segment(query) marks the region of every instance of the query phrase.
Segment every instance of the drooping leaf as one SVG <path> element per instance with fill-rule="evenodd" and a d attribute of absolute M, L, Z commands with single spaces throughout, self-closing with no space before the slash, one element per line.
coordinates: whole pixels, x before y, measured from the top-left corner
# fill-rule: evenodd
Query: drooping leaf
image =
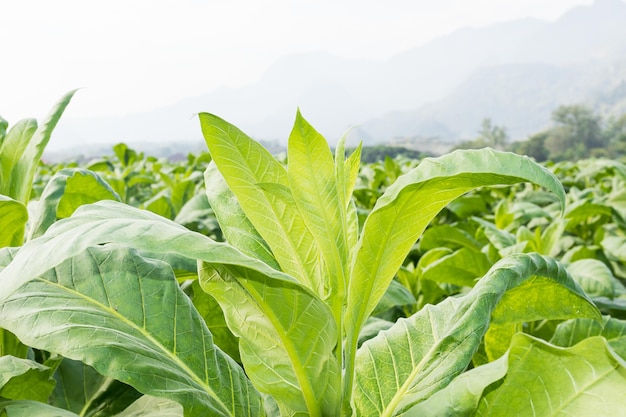
<path fill-rule="evenodd" d="M 19 287 L 49 270 L 65 260 L 79 254 L 89 247 L 105 243 L 118 243 L 135 248 L 150 254 L 161 254 L 225 265 L 238 275 L 241 268 L 280 280 L 293 281 L 293 278 L 270 267 L 256 259 L 246 256 L 229 245 L 216 242 L 206 236 L 188 230 L 176 223 L 146 211 L 113 201 L 104 200 L 90 205 L 81 206 L 71 217 L 54 223 L 43 236 L 26 243 L 19 251 L 11 263 L 0 274 L 3 290 L 0 294 L 0 303 Z"/>
<path fill-rule="evenodd" d="M 345 322 L 348 341 L 348 358 L 352 357 L 360 329 L 365 321 L 384 293 L 394 275 L 402 264 L 412 246 L 428 224 L 446 204 L 468 191 L 477 187 L 498 184 L 510 184 L 527 181 L 543 186 L 557 195 L 563 205 L 565 200 L 565 194 L 562 186 L 553 174 L 526 157 L 485 149 L 483 150 L 458 151 L 433 159 L 425 159 L 418 166 L 402 176 L 386 190 L 366 220 L 361 237 L 349 287 Z"/>
<path fill-rule="evenodd" d="M 587 338 L 572 348 L 560 348 L 539 339 L 520 333 L 514 337 L 508 356 L 508 371 L 501 384 L 487 392 L 480 401 L 476 416 L 564 416 L 589 416 L 620 415 L 626 408 L 626 397 L 622 394 L 626 388 L 626 363 L 607 346 L 606 340 L 599 337 Z"/>
<path fill-rule="evenodd" d="M 147 394 L 171 399 L 184 404 L 186 415 L 255 416 L 261 412 L 262 407 L 259 395 L 252 387 L 239 366 L 213 345 L 211 335 L 188 298 L 179 287 L 169 266 L 163 262 L 142 258 L 136 251 L 116 246 L 105 245 L 88 249 L 63 262 L 50 271 L 32 280 L 8 296 L 0 306 L 0 326 L 10 330 L 29 346 L 58 353 L 66 357 L 87 363 L 103 375 L 122 381 Z M 19 259 L 19 252 L 14 261 Z"/>
<path fill-rule="evenodd" d="M 357 413 L 364 416 L 391 416 L 405 411 L 425 400 L 448 384 L 468 366 L 488 327 L 491 315 L 506 292 L 519 286 L 534 276 L 543 276 L 569 288 L 577 297 L 576 305 L 582 307 L 590 302 L 584 293 L 579 289 L 563 267 L 551 259 L 535 254 L 518 254 L 499 261 L 476 285 L 467 295 L 458 298 L 450 297 L 435 306 L 427 306 L 409 318 L 399 320 L 393 327 L 367 342 L 359 349 L 356 360 L 356 381 L 354 397 Z M 600 314 L 594 310 L 594 318 Z"/>

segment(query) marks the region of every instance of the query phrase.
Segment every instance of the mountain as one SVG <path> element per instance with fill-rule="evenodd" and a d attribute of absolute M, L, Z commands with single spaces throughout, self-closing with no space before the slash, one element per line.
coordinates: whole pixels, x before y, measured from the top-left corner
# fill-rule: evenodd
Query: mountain
<path fill-rule="evenodd" d="M 196 113 L 206 111 L 219 115 L 257 139 L 286 142 L 297 109 L 332 142 L 353 126 L 359 126 L 351 134 L 368 143 L 386 142 L 395 137 L 438 137 L 451 140 L 472 139 L 484 117 L 490 117 L 496 124 L 506 126 L 512 139 L 523 138 L 549 124 L 551 111 L 562 104 L 587 103 L 606 113 L 626 110 L 626 23 L 626 3 L 620 0 L 597 0 L 592 5 L 573 8 L 554 22 L 524 19 L 478 28 L 465 28 L 383 61 L 342 59 L 323 52 L 289 55 L 278 61 L 265 72 L 256 83 L 237 89 L 221 88 L 151 112 L 120 117 L 79 120 L 66 119 L 59 124 L 54 137 L 67 139 L 56 146 L 88 143 L 202 141 Z"/>

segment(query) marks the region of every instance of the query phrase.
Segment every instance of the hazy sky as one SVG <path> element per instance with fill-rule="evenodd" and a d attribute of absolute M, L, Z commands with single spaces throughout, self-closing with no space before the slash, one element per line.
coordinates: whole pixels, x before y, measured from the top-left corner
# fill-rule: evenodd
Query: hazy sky
<path fill-rule="evenodd" d="M 24 117 L 43 118 L 53 104 L 68 90 L 83 86 L 63 117 L 73 118 L 103 115 L 118 115 L 149 110 L 209 91 L 221 85 L 236 87 L 254 82 L 278 58 L 291 53 L 324 50 L 343 57 L 383 59 L 465 26 L 481 26 L 528 16 L 554 20 L 574 5 L 591 4 L 592 0 L 300 0 L 117 0 L 97 1 L 75 0 L 0 0 L 1 19 L 0 34 L 2 57 L 0 68 L 0 115 L 12 124 Z"/>

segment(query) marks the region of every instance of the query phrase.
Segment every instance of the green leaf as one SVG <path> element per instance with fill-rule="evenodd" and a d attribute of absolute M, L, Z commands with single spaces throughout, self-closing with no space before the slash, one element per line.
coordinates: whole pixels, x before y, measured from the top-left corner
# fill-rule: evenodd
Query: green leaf
<path fill-rule="evenodd" d="M 344 198 L 345 189 L 339 193 L 332 153 L 324 137 L 307 122 L 298 110 L 295 123 L 288 142 L 288 172 L 289 186 L 295 203 L 307 227 L 317 244 L 318 250 L 322 257 L 324 288 L 317 293 L 324 297 L 330 292 L 330 303 L 336 322 L 340 325 L 347 285 L 348 245 L 346 232 L 348 228 L 346 215 L 347 203 Z"/>
<path fill-rule="evenodd" d="M 398 307 L 416 304 L 416 300 L 414 296 L 406 287 L 396 280 L 393 280 L 384 295 L 379 302 L 372 314 L 375 315 L 383 313 L 395 307 Z"/>
<path fill-rule="evenodd" d="M 476 280 L 484 275 L 489 270 L 492 265 L 485 254 L 464 247 L 431 263 L 423 269 L 421 277 L 439 283 L 450 283 L 455 285 L 472 287 L 475 284 Z"/>
<path fill-rule="evenodd" d="M 81 206 L 71 217 L 54 223 L 43 236 L 26 243 L 19 251 L 12 262 L 0 274 L 0 279 L 3 283 L 3 291 L 0 295 L 0 303 L 21 286 L 49 270 L 65 260 L 80 253 L 91 246 L 107 243 L 118 243 L 144 251 L 151 254 L 166 254 L 189 259 L 224 265 L 232 269 L 234 274 L 238 275 L 240 269 L 254 271 L 277 280 L 286 280 L 292 282 L 293 278 L 270 267 L 258 260 L 247 256 L 227 244 L 216 242 L 205 236 L 191 231 L 176 223 L 144 210 L 139 209 L 117 202 L 105 200 L 89 205 Z"/>
<path fill-rule="evenodd" d="M 239 340 L 227 327 L 224 315 L 218 302 L 210 295 L 203 290 L 198 280 L 194 280 L 191 287 L 192 295 L 192 301 L 199 313 L 203 318 L 213 337 L 213 342 L 223 351 L 236 361 L 241 362 L 239 350 Z"/>
<path fill-rule="evenodd" d="M 49 114 L 34 132 L 32 130 L 33 126 L 36 126 L 36 122 L 30 121 L 29 126 L 25 135 L 20 135 L 19 141 L 25 141 L 18 145 L 7 137 L 3 143 L 0 152 L 3 156 L 6 152 L 15 152 L 9 161 L 2 160 L 3 171 L 10 169 L 10 176 L 3 174 L 2 182 L 9 182 L 10 191 L 1 193 L 11 197 L 25 204 L 28 202 L 36 169 L 40 159 L 55 127 L 74 94 L 76 89 L 66 94 L 53 108 Z"/>
<path fill-rule="evenodd" d="M 161 398 L 157 398 L 146 395 L 140 398 L 122 412 L 116 415 L 116 417 L 183 417 L 183 407 L 179 404 L 173 401 Z"/>
<path fill-rule="evenodd" d="M 35 416 L 40 417 L 79 417 L 77 414 L 36 401 L 2 401 L 0 398 L 0 416 L 5 417 L 31 417 Z"/>
<path fill-rule="evenodd" d="M 566 267 L 574 279 L 584 290 L 588 295 L 593 296 L 613 298 L 615 295 L 615 287 L 614 283 L 615 279 L 606 264 L 596 259 L 582 259 L 571 263 Z"/>
<path fill-rule="evenodd" d="M 401 416 L 406 417 L 442 417 L 447 416 L 452 417 L 473 416 L 484 391 L 488 386 L 501 379 L 505 376 L 507 369 L 507 362 L 508 358 L 506 355 L 495 361 L 472 369 L 463 373 L 452 381 L 449 385 L 433 394 L 431 397 L 411 408 Z"/>
<path fill-rule="evenodd" d="M 0 247 L 13 246 L 20 246 L 23 242 L 24 238 L 25 226 L 28 220 L 28 212 L 26 206 L 20 202 L 4 195 L 0 195 L 0 230 L 3 230 L 0 234 Z"/>
<path fill-rule="evenodd" d="M 241 251 L 248 256 L 255 257 L 278 270 L 280 268 L 267 244 L 259 234 L 247 217 L 238 202 L 237 198 L 229 188 L 226 182 L 214 163 L 211 162 L 205 172 L 205 180 L 206 194 L 209 202 L 214 211 L 221 228 L 223 235 L 230 244 Z"/>
<path fill-rule="evenodd" d="M 28 235 L 28 240 L 42 235 L 50 225 L 59 219 L 69 217 L 80 206 L 102 200 L 112 200 L 121 201 L 119 196 L 97 173 L 79 168 L 67 168 L 59 171 L 52 177 L 44 189 L 40 198 L 37 203 Z"/>
<path fill-rule="evenodd" d="M 624 359 L 626 360 L 626 321 L 613 318 L 608 316 L 604 316 L 602 322 L 595 320 L 580 318 L 566 321 L 558 325 L 550 342 L 558 346 L 567 347 L 573 346 L 589 337 L 596 336 L 601 336 L 605 338 L 613 350 Z"/>
<path fill-rule="evenodd" d="M 81 362 L 64 358 L 55 372 L 54 377 L 57 383 L 48 401 L 50 405 L 74 412 L 82 416 L 95 416 L 112 415 L 121 411 L 142 395 L 134 389 L 123 383 L 99 374 L 95 369 Z"/>
<path fill-rule="evenodd" d="M 58 353 L 66 357 L 84 362 L 93 367 L 101 374 L 126 383 L 146 394 L 168 398 L 184 404 L 186 415 L 257 416 L 262 410 L 260 396 L 250 385 L 241 368 L 213 345 L 211 335 L 188 298 L 179 287 L 169 266 L 160 261 L 143 258 L 134 250 L 108 245 L 88 249 L 58 265 L 52 270 L 29 282 L 10 295 L 0 306 L 0 326 L 10 330 L 29 346 Z M 19 261 L 20 252 L 13 261 Z M 1 272 L 9 271 L 12 264 Z"/>
<path fill-rule="evenodd" d="M 316 288 L 321 281 L 318 265 L 319 255 L 314 239 L 295 205 L 287 203 L 280 195 L 267 192 L 257 184 L 276 184 L 280 186 L 289 187 L 289 181 L 286 169 L 263 147 L 234 126 L 216 116 L 201 112 L 199 116 L 204 137 L 212 157 L 246 215 L 267 244 L 284 272 L 312 288 Z"/>
<path fill-rule="evenodd" d="M 549 278 L 578 294 L 576 304 L 581 308 L 589 302 L 573 281 L 564 268 L 551 259 L 535 254 L 518 254 L 499 261 L 476 285 L 467 295 L 458 298 L 450 297 L 435 306 L 428 305 L 408 319 L 400 319 L 393 327 L 367 342 L 359 349 L 356 360 L 356 381 L 354 395 L 356 410 L 361 416 L 391 416 L 405 411 L 428 398 L 447 385 L 469 365 L 488 327 L 491 315 L 506 292 L 524 284 L 528 279 L 538 275 Z M 600 314 L 594 310 L 594 318 Z"/>
<path fill-rule="evenodd" d="M 339 403 L 340 368 L 333 354 L 338 334 L 330 309 L 307 288 L 294 281 L 278 281 L 259 274 L 251 274 L 244 270 L 235 275 L 220 265 L 204 263 L 200 275 L 200 282 L 204 290 L 216 298 L 222 307 L 226 320 L 234 334 L 240 338 L 240 354 L 247 374 L 259 391 L 272 395 L 277 402 L 283 415 L 298 415 L 321 416 L 334 414 Z"/>
<path fill-rule="evenodd" d="M 481 186 L 500 184 L 511 184 L 528 181 L 544 187 L 556 194 L 564 206 L 565 193 L 557 178 L 551 172 L 528 159 L 514 154 L 484 149 L 482 150 L 458 151 L 433 159 L 424 159 L 418 166 L 399 178 L 379 199 L 364 225 L 350 282 L 346 315 L 347 336 L 351 343 L 355 343 L 360 329 L 384 292 L 414 243 L 423 232 L 428 224 L 446 204 L 468 191 Z"/>
<path fill-rule="evenodd" d="M 46 402 L 55 386 L 55 382 L 51 375 L 53 371 L 48 367 L 27 359 L 22 359 L 11 356 L 2 356 L 0 359 L 0 398 L 15 400 L 30 400 Z"/>
<path fill-rule="evenodd" d="M 1 174 L 0 179 L 0 193 L 11 197 L 17 200 L 17 193 L 19 188 L 26 185 L 22 183 L 23 179 L 18 177 L 14 177 L 12 173 L 13 169 L 17 166 L 24 152 L 26 147 L 37 129 L 37 121 L 34 119 L 25 119 L 19 121 L 9 130 L 0 147 L 0 170 Z M 25 204 L 25 201 L 18 200 Z"/>
<path fill-rule="evenodd" d="M 530 278 L 518 286 L 507 291 L 502 297 L 499 303 L 492 313 L 491 319 L 492 323 L 485 337 L 485 346 L 489 360 L 497 359 L 508 350 L 510 341 L 522 323 L 543 320 L 562 320 L 579 317 L 591 317 L 599 320 L 598 310 L 583 290 L 576 284 L 576 280 L 564 282 L 556 282 L 552 279 L 539 276 Z"/>
<path fill-rule="evenodd" d="M 467 232 L 457 227 L 446 224 L 444 225 L 439 225 L 428 228 L 421 237 L 419 245 L 421 251 L 426 251 L 443 246 L 452 249 L 466 248 L 475 252 L 480 252 L 482 245 L 478 242 Z"/>
<path fill-rule="evenodd" d="M 571 348 L 560 348 L 538 339 L 519 333 L 514 338 L 508 356 L 508 371 L 501 384 L 487 392 L 480 402 L 476 416 L 591 416 L 606 416 L 619 414 L 626 409 L 626 398 L 623 394 L 626 389 L 626 363 L 607 346 L 606 340 L 599 337 L 591 337 Z"/>

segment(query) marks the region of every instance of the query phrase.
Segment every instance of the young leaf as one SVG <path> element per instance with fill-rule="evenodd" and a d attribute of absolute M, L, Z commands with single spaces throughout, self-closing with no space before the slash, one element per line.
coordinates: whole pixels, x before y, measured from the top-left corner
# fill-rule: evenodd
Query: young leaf
<path fill-rule="evenodd" d="M 322 256 L 322 264 L 326 269 L 322 275 L 325 287 L 320 295 L 325 296 L 327 292 L 331 292 L 331 304 L 336 322 L 340 324 L 346 290 L 348 253 L 346 232 L 347 226 L 346 215 L 347 205 L 342 198 L 344 194 L 339 195 L 335 171 L 335 164 L 328 144 L 322 135 L 315 130 L 302 116 L 298 111 L 293 129 L 289 137 L 288 150 L 288 178 L 293 200 L 317 244 L 319 252 Z"/>
<path fill-rule="evenodd" d="M 47 117 L 38 128 L 34 120 L 28 122 L 28 126 L 23 134 L 14 140 L 9 140 L 10 132 L 4 140 L 0 149 L 0 163 L 3 172 L 2 183 L 9 185 L 9 192 L 1 192 L 25 204 L 28 202 L 36 169 L 40 159 L 56 125 L 76 90 L 73 90 L 66 94 L 53 108 Z M 7 160 L 3 159 L 9 154 L 13 155 Z M 7 176 L 7 170 L 11 171 Z"/>
<path fill-rule="evenodd" d="M 206 113 L 199 114 L 203 134 L 212 157 L 249 220 L 268 245 L 283 271 L 314 289 L 320 281 L 318 264 L 319 256 L 314 239 L 297 209 L 293 204 L 288 204 L 279 196 L 267 192 L 257 185 L 265 183 L 288 187 L 289 181 L 286 170 L 268 151 L 237 128 L 216 116 Z"/>

